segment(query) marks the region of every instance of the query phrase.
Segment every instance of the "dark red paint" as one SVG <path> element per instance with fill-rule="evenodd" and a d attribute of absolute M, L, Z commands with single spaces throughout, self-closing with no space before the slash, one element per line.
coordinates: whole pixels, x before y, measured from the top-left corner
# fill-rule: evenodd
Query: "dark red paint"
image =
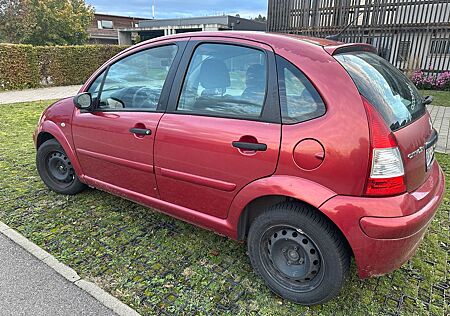
<path fill-rule="evenodd" d="M 427 174 L 423 169 L 424 159 L 409 161 L 404 156 L 407 192 L 398 196 L 372 198 L 363 196 L 369 169 L 370 146 L 368 120 L 360 95 L 349 75 L 331 54 L 337 50 L 351 45 L 320 39 L 251 32 L 229 32 L 181 34 L 145 42 L 126 50 L 106 63 L 86 83 L 79 92 L 85 92 L 96 75 L 109 64 L 122 57 L 148 47 L 178 41 L 186 41 L 190 39 L 219 40 L 250 45 L 272 51 L 295 64 L 315 86 L 326 105 L 327 113 L 321 117 L 294 125 L 168 113 L 120 112 L 82 112 L 75 108 L 72 99 L 60 100 L 44 112 L 34 136 L 37 146 L 47 132 L 59 141 L 69 157 L 81 181 L 98 188 L 121 196 L 232 238 L 237 239 L 240 216 L 248 204 L 257 198 L 274 195 L 294 198 L 314 206 L 334 222 L 350 243 L 361 278 L 382 274 L 397 268 L 413 254 L 442 199 L 445 190 L 443 174 L 436 160 Z M 427 115 L 394 133 L 403 155 L 419 145 L 431 132 Z M 244 151 L 232 146 L 232 141 L 241 141 L 267 143 L 267 150 L 262 152 Z M 131 127 L 148 128 L 153 132 L 150 136 L 140 137 L 128 132 Z M 365 45 L 363 49 L 374 50 L 371 46 Z"/>

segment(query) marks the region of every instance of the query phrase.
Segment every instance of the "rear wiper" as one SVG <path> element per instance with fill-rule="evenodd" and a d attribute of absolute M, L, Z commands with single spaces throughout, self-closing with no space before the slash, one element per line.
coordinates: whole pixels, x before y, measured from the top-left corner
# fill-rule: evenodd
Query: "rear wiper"
<path fill-rule="evenodd" d="M 429 95 L 427 97 L 426 95 L 423 99 L 422 104 L 425 105 L 431 104 L 433 100 L 433 97 Z"/>

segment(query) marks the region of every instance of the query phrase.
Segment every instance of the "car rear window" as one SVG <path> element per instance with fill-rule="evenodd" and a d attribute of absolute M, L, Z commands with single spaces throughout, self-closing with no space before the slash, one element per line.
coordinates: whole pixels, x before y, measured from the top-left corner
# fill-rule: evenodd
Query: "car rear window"
<path fill-rule="evenodd" d="M 374 53 L 362 52 L 347 52 L 334 56 L 347 71 L 353 80 L 359 91 L 372 105 L 376 107 L 390 127 L 393 132 L 407 125 L 423 115 L 425 111 L 425 107 L 422 98 L 413 83 L 400 71 L 384 59 Z"/>

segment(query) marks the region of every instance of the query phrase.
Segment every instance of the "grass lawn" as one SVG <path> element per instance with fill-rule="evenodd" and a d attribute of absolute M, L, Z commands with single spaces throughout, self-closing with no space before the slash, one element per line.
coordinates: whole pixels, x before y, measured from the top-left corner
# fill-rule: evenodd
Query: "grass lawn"
<path fill-rule="evenodd" d="M 305 307 L 292 304 L 273 295 L 253 272 L 246 254 L 245 245 L 227 239 L 125 200 L 90 188 L 77 196 L 62 196 L 49 191 L 40 180 L 35 168 L 35 152 L 31 135 L 41 112 L 49 102 L 0 105 L 0 219 L 73 268 L 83 277 L 94 282 L 141 313 L 146 315 L 163 314 L 191 314 L 318 315 L 378 315 L 383 314 L 450 315 L 450 238 L 449 234 L 450 196 L 449 191 L 416 255 L 399 270 L 385 276 L 361 281 L 356 276 L 356 270 L 353 264 L 350 277 L 339 298 L 321 306 Z M 438 154 L 437 158 L 450 180 L 450 156 Z"/>
<path fill-rule="evenodd" d="M 429 95 L 433 96 L 433 102 L 430 104 L 437 106 L 443 106 L 450 107 L 450 91 L 445 91 L 425 90 L 419 90 L 423 97 Z"/>

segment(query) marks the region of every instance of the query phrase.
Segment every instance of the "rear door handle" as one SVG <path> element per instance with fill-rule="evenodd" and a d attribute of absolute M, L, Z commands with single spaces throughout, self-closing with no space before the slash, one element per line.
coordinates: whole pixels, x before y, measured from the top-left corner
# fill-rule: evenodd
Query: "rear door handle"
<path fill-rule="evenodd" d="M 233 141 L 232 144 L 233 147 L 246 150 L 259 151 L 266 151 L 267 149 L 267 145 L 262 143 L 251 143 L 247 142 Z"/>
<path fill-rule="evenodd" d="M 141 135 L 151 135 L 151 131 L 150 129 L 140 128 L 131 128 L 130 131 L 131 133 Z"/>

